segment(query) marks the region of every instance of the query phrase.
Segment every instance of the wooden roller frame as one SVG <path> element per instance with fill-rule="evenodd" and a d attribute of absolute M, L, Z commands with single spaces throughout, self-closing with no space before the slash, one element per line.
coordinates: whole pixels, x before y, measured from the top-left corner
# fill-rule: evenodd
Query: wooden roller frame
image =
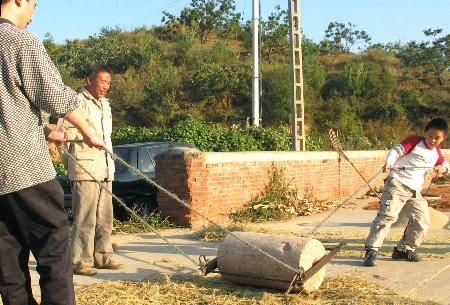
<path fill-rule="evenodd" d="M 315 274 L 323 267 L 330 262 L 333 257 L 347 244 L 345 243 L 341 243 L 333 248 L 332 248 L 330 252 L 323 256 L 323 257 L 313 264 L 313 266 L 306 271 L 302 270 L 294 276 L 286 292 L 287 295 L 294 288 L 299 287 L 302 285 Z M 205 256 L 201 255 L 199 258 L 199 260 L 201 267 L 200 269 L 204 276 L 210 273 L 226 274 L 218 270 L 217 257 L 211 260 L 207 260 Z M 287 282 L 287 281 L 278 279 L 270 278 L 262 278 L 259 276 L 248 274 L 232 274 L 226 273 L 229 275 L 243 276 L 253 278 L 275 281 L 282 282 Z"/>

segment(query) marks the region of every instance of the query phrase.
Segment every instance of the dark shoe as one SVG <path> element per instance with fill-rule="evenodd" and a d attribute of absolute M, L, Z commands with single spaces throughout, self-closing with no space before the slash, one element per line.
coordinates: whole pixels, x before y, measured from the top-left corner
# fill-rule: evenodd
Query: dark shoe
<path fill-rule="evenodd" d="M 76 264 L 73 269 L 73 273 L 78 275 L 93 276 L 97 274 L 97 269 L 94 268 L 90 266 L 80 264 Z"/>
<path fill-rule="evenodd" d="M 414 251 L 410 250 L 402 251 L 397 249 L 399 248 L 395 247 L 394 248 L 392 255 L 392 259 L 397 260 L 403 260 L 411 262 L 417 262 L 421 261 L 421 259 Z"/>
<path fill-rule="evenodd" d="M 364 266 L 371 267 L 375 266 L 376 265 L 375 263 L 378 252 L 376 249 L 370 248 L 365 248 L 365 251 Z"/>

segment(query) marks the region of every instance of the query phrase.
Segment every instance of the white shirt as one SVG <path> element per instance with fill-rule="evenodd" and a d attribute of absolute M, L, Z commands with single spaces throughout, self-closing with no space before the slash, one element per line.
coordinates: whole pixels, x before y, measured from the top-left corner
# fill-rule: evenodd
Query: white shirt
<path fill-rule="evenodd" d="M 438 147 L 431 149 L 428 148 L 425 143 L 423 138 L 418 136 L 411 136 L 390 150 L 387 157 L 386 165 L 393 167 L 389 175 L 399 181 L 413 190 L 420 191 L 422 188 L 426 174 L 435 166 L 441 165 L 447 168 L 448 172 L 450 171 L 449 163 L 444 159 L 440 150 Z"/>

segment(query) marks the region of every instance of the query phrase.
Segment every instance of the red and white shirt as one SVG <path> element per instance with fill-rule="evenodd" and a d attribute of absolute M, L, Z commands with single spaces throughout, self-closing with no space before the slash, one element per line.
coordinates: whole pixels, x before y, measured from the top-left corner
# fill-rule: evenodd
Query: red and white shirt
<path fill-rule="evenodd" d="M 447 173 L 450 173 L 450 167 L 448 162 L 444 158 L 438 146 L 437 148 L 429 149 L 426 145 L 423 137 L 417 136 L 410 136 L 401 143 L 397 145 L 389 151 L 387 156 L 386 165 L 392 167 L 392 169 L 389 176 L 394 178 L 410 188 L 417 191 L 421 190 L 427 172 L 436 166 L 441 165 L 447 168 Z"/>

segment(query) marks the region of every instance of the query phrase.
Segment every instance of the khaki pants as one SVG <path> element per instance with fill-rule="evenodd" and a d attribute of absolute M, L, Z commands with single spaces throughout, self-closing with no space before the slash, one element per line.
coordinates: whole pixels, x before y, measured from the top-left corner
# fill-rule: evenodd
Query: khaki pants
<path fill-rule="evenodd" d="M 430 225 L 430 219 L 427 201 L 421 195 L 419 191 L 414 191 L 390 176 L 386 181 L 382 196 L 380 209 L 371 227 L 369 235 L 365 242 L 365 246 L 369 248 L 373 248 L 377 249 L 381 247 L 384 240 L 389 232 L 391 226 L 397 221 L 399 213 L 403 208 L 409 217 L 409 221 L 402 237 L 397 246 L 399 250 L 413 250 L 421 245 L 425 237 Z"/>
<path fill-rule="evenodd" d="M 89 266 L 93 265 L 94 255 L 97 261 L 102 261 L 103 256 L 112 256 L 113 252 L 111 239 L 111 235 L 113 226 L 113 216 L 112 197 L 94 181 L 74 181 L 72 184 L 72 206 L 74 218 L 72 236 L 73 264 L 80 264 Z M 101 182 L 108 190 L 112 191 L 112 185 L 111 181 Z"/>

